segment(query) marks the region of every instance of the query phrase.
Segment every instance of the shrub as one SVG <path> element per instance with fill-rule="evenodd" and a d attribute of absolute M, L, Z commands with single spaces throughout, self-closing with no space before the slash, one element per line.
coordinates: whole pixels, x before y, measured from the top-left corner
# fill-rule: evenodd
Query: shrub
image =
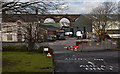
<path fill-rule="evenodd" d="M 3 50 L 1 51 L 27 51 L 27 47 L 25 45 L 19 46 L 7 45 L 9 46 L 3 46 L 2 48 Z"/>
<path fill-rule="evenodd" d="M 38 48 L 38 52 L 41 53 L 43 53 L 44 49 L 44 48 L 48 48 L 48 52 L 44 52 L 44 53 L 48 53 L 49 52 L 51 54 L 53 54 L 53 49 L 49 47 L 45 46 L 42 46 Z"/>

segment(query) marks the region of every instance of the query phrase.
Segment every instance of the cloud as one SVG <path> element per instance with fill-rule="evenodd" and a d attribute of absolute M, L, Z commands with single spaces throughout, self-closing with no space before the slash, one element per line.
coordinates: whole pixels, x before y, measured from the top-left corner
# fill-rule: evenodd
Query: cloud
<path fill-rule="evenodd" d="M 86 14 L 92 11 L 92 9 L 96 7 L 102 3 L 100 2 L 81 2 L 77 3 L 70 3 L 68 7 L 70 9 L 66 10 L 66 13 L 79 14 Z"/>

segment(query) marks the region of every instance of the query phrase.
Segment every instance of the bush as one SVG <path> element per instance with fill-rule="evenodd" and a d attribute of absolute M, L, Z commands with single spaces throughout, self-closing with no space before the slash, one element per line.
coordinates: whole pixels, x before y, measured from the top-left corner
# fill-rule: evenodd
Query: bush
<path fill-rule="evenodd" d="M 45 46 L 42 46 L 38 48 L 38 52 L 41 53 L 43 53 L 44 48 L 48 48 L 48 52 L 44 52 L 44 53 L 48 53 L 49 52 L 51 54 L 53 54 L 53 49 L 49 47 Z"/>
<path fill-rule="evenodd" d="M 7 45 L 9 46 L 3 46 L 2 48 L 3 50 L 1 51 L 24 51 L 22 52 L 27 51 L 27 47 L 25 45 L 19 46 Z"/>

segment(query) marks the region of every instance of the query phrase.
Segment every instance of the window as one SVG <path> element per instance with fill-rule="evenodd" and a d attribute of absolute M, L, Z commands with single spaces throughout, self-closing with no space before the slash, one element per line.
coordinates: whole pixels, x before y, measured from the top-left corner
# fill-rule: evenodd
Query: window
<path fill-rule="evenodd" d="M 17 25 L 20 26 L 21 26 L 21 22 L 17 22 Z"/>
<path fill-rule="evenodd" d="M 7 36 L 7 40 L 12 40 L 12 34 L 8 34 Z"/>

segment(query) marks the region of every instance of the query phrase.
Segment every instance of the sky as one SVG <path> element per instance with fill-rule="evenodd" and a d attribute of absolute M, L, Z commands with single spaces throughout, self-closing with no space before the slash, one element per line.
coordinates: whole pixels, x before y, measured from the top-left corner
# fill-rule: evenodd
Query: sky
<path fill-rule="evenodd" d="M 67 2 L 67 5 L 61 6 L 64 8 L 66 6 L 68 6 L 68 9 L 61 12 L 63 15 L 63 13 L 66 14 L 87 14 L 91 12 L 92 10 L 93 9 L 98 6 L 103 2 L 120 2 L 120 0 L 42 0 L 45 1 L 58 1 Z M 19 0 L 22 2 L 28 2 L 31 0 Z M 52 19 L 48 19 L 47 18 L 46 23 L 47 21 L 49 22 L 54 21 Z M 2 0 L 4 1 L 14 1 L 12 0 Z M 34 1 L 35 0 L 33 0 L 33 1 Z M 64 18 L 64 20 L 65 20 L 65 19 Z M 49 20 L 50 21 L 48 21 L 48 20 Z M 1 0 L 0 0 L 0 1 L 1 1 Z"/>
<path fill-rule="evenodd" d="M 61 12 L 60 13 L 64 13 L 64 14 L 86 14 L 88 13 L 91 12 L 92 9 L 100 5 L 101 2 L 102 3 L 102 2 L 119 2 L 120 0 L 43 0 L 43 1 L 62 1 L 62 2 L 66 2 L 69 3 L 67 5 L 68 6 L 68 9 Z M 20 0 L 21 2 L 27 2 L 30 1 L 30 0 Z M 13 1 L 13 0 L 6 0 L 6 1 Z M 34 0 L 31 0 L 31 1 L 34 1 Z M 65 5 L 63 7 L 65 7 Z M 40 1 L 40 0 L 37 0 Z M 5 0 L 4 0 L 5 1 Z"/>
<path fill-rule="evenodd" d="M 91 12 L 92 10 L 93 9 L 97 7 L 103 2 L 120 2 L 120 0 L 89 0 L 79 1 L 81 0 L 77 1 L 74 0 L 74 1 L 69 2 L 68 6 L 68 10 L 64 11 L 64 13 L 68 13 L 77 14 L 86 14 Z"/>

